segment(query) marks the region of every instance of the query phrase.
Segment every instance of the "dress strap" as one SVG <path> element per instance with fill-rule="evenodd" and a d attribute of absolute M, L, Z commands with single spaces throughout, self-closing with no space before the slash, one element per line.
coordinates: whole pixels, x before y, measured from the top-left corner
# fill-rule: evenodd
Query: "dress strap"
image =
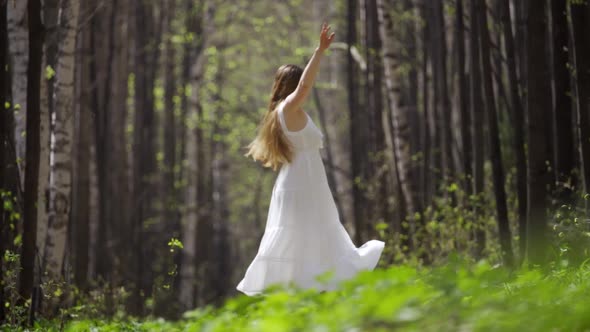
<path fill-rule="evenodd" d="M 283 100 L 277 105 L 277 109 L 280 125 L 281 127 L 284 132 L 287 133 L 289 132 L 286 126 L 286 122 L 285 121 L 283 112 L 284 100 Z"/>

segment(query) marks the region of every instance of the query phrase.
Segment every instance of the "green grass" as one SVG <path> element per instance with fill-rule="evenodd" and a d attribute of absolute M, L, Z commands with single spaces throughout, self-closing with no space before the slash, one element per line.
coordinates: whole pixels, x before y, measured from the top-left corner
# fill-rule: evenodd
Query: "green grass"
<path fill-rule="evenodd" d="M 183 321 L 169 322 L 157 319 L 138 322 L 73 321 L 67 324 L 66 331 L 300 331 L 543 331 L 590 331 L 590 264 L 576 268 L 558 267 L 542 271 L 534 269 L 511 272 L 500 267 L 494 267 L 484 262 L 468 264 L 455 258 L 443 267 L 418 269 L 406 266 L 399 266 L 360 273 L 358 277 L 345 283 L 338 291 L 319 293 L 312 290 L 276 289 L 269 292 L 264 296 L 253 297 L 239 296 L 228 300 L 222 308 L 214 309 L 209 307 L 185 313 Z"/>

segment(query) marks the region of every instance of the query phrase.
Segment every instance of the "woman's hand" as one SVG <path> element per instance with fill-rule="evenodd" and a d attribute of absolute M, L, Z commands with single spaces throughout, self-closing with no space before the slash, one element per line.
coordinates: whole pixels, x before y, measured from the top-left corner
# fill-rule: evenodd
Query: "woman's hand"
<path fill-rule="evenodd" d="M 324 22 L 322 26 L 320 37 L 320 41 L 319 50 L 322 51 L 326 50 L 329 47 L 335 36 L 335 34 L 333 31 L 330 35 L 330 26 L 329 26 Z"/>

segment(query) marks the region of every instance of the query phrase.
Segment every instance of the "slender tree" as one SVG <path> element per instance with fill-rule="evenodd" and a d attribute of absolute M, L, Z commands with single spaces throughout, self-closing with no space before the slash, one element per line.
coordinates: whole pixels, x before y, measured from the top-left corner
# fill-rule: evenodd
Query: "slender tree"
<path fill-rule="evenodd" d="M 15 137 L 17 158 L 22 161 L 26 160 L 25 156 L 26 138 L 24 134 L 26 125 L 27 97 L 27 77 L 29 50 L 29 35 L 27 23 L 27 1 L 8 1 L 9 3 L 7 10 L 8 22 L 9 47 L 12 66 L 12 98 L 15 111 Z M 24 185 L 25 163 L 18 162 L 21 185 L 21 189 Z"/>
<path fill-rule="evenodd" d="M 14 212 L 19 212 L 17 201 L 19 178 L 16 162 L 14 130 L 14 119 L 12 109 L 11 86 L 11 79 L 8 42 L 7 1 L 0 2 L 0 105 L 4 105 L 4 109 L 0 112 L 0 165 L 3 165 L 0 175 L 0 199 L 3 204 L 11 204 L 16 211 L 11 211 L 4 207 L 0 213 L 0 303 L 7 303 L 7 297 L 5 291 L 5 262 L 3 258 L 6 250 L 13 250 L 9 243 L 13 243 L 14 233 L 14 225 L 16 222 L 12 217 Z M 0 321 L 6 321 L 6 306 L 2 305 L 0 308 Z"/>
<path fill-rule="evenodd" d="M 451 121 L 452 115 L 452 109 L 450 104 L 448 72 L 447 67 L 447 48 L 445 22 L 442 0 L 433 0 L 431 4 L 431 13 L 433 28 L 431 31 L 434 34 L 431 39 L 433 42 L 433 57 L 434 87 L 436 111 L 436 124 L 439 137 L 439 147 L 441 174 L 445 177 L 451 177 L 455 175 L 455 169 L 451 151 L 452 145 Z"/>
<path fill-rule="evenodd" d="M 47 238 L 47 232 L 49 220 L 49 187 L 50 165 L 50 135 L 51 117 L 54 112 L 55 72 L 58 56 L 59 28 L 58 24 L 59 0 L 48 0 L 43 2 L 43 21 L 46 33 L 45 38 L 43 60 L 42 68 L 45 68 L 46 74 L 42 76 L 41 82 L 40 123 L 40 153 L 37 214 L 37 256 L 41 261 L 45 254 L 45 246 Z M 39 271 L 36 276 L 42 275 L 44 271 Z M 39 268 L 41 264 L 37 264 L 36 268 Z M 37 285 L 40 280 L 36 280 Z M 47 72 L 52 74 L 48 76 Z"/>
<path fill-rule="evenodd" d="M 196 36 L 196 43 L 186 43 L 184 48 L 183 83 L 191 90 L 190 99 L 183 93 L 184 104 L 187 110 L 185 117 L 188 121 L 186 122 L 184 132 L 186 136 L 185 141 L 185 147 L 182 156 L 187 166 L 183 169 L 186 186 L 184 192 L 184 207 L 181 220 L 183 249 L 181 259 L 179 289 L 180 302 L 185 309 L 193 308 L 196 304 L 196 253 L 197 225 L 199 218 L 198 213 L 199 209 L 198 196 L 199 184 L 198 179 L 202 171 L 198 166 L 198 154 L 201 143 L 199 132 L 198 116 L 201 105 L 198 91 L 202 73 L 204 57 L 202 52 L 203 46 L 202 19 L 203 3 L 196 7 L 191 1 L 187 1 L 185 25 L 187 30 L 193 32 Z"/>
<path fill-rule="evenodd" d="M 485 94 L 485 101 L 484 106 L 487 114 L 490 151 L 490 157 L 492 165 L 494 192 L 496 200 L 496 208 L 500 241 L 504 263 L 509 266 L 513 266 L 513 255 L 511 243 L 511 235 L 509 225 L 506 195 L 504 185 L 505 179 L 502 161 L 502 156 L 499 135 L 498 122 L 495 98 L 493 88 L 493 83 L 490 52 L 490 39 L 487 24 L 487 15 L 485 1 L 481 0 L 481 5 L 479 8 L 478 19 L 481 36 L 480 41 L 482 72 L 483 85 Z"/>
<path fill-rule="evenodd" d="M 527 256 L 529 263 L 538 264 L 544 262 L 547 248 L 546 238 L 547 224 L 547 195 L 548 173 L 546 162 L 546 145 L 547 123 L 546 119 L 551 113 L 551 94 L 549 62 L 544 52 L 527 52 L 527 98 L 528 134 L 527 138 L 528 156 L 528 180 L 527 225 Z M 527 29 L 527 50 L 546 50 L 547 39 L 547 8 L 545 0 L 529 6 Z"/>
<path fill-rule="evenodd" d="M 526 213 L 527 191 L 527 176 L 525 148 L 524 113 L 520 91 L 521 90 L 517 76 L 516 55 L 514 39 L 512 31 L 512 22 L 510 14 L 510 2 L 507 0 L 502 0 L 501 11 L 503 33 L 503 37 L 506 53 L 506 63 L 508 72 L 510 96 L 510 101 L 513 129 L 513 149 L 516 161 L 516 185 L 518 204 L 519 244 L 519 249 L 520 259 L 524 258 L 526 245 Z"/>
<path fill-rule="evenodd" d="M 56 99 L 51 151 L 52 159 L 50 178 L 50 213 L 44 261 L 44 269 L 52 279 L 56 280 L 60 278 L 64 262 L 71 203 L 72 177 L 72 145 L 74 122 L 74 76 L 79 6 L 79 0 L 62 0 L 59 21 L 63 34 L 59 51 L 59 59 L 55 93 Z"/>
<path fill-rule="evenodd" d="M 411 143 L 409 121 L 409 114 L 410 108 L 405 105 L 403 98 L 400 93 L 403 79 L 400 72 L 399 37 L 394 34 L 394 22 L 391 16 L 392 2 L 386 2 L 386 0 L 377 0 L 381 36 L 383 43 L 382 53 L 384 69 L 384 77 L 386 85 L 389 110 L 392 114 L 393 126 L 393 140 L 395 160 L 399 178 L 398 178 L 402 196 L 403 203 L 405 206 L 406 215 L 402 216 L 402 220 L 411 220 L 416 212 L 421 212 L 421 209 L 414 180 L 418 177 L 415 175 L 416 169 L 412 164 L 410 149 Z"/>
<path fill-rule="evenodd" d="M 346 38 L 348 47 L 347 58 L 347 81 L 348 99 L 349 117 L 350 129 L 349 127 L 351 150 L 351 181 L 353 185 L 352 191 L 354 210 L 355 242 L 360 243 L 363 238 L 363 227 L 365 203 L 362 191 L 360 185 L 362 178 L 363 171 L 362 166 L 362 158 L 358 158 L 364 148 L 360 139 L 360 133 L 358 128 L 359 108 L 358 83 L 357 79 L 358 75 L 358 68 L 353 56 L 352 50 L 357 42 L 356 15 L 357 9 L 357 0 L 347 0 L 347 33 Z"/>
<path fill-rule="evenodd" d="M 21 304 L 32 297 L 34 276 L 35 248 L 37 234 L 37 199 L 40 143 L 39 137 L 40 123 L 40 93 L 41 71 L 44 36 L 44 30 L 41 20 L 41 4 L 39 0 L 30 0 L 27 4 L 27 19 L 29 30 L 29 59 L 27 71 L 27 92 L 26 151 L 25 181 L 24 192 L 24 206 L 22 244 L 22 250 L 20 258 L 21 268 L 19 275 L 19 292 Z M 30 324 L 34 316 L 34 312 L 30 311 Z"/>
<path fill-rule="evenodd" d="M 573 172 L 575 168 L 574 137 L 574 133 L 572 107 L 572 101 L 570 81 L 570 70 L 568 66 L 570 62 L 568 48 L 569 42 L 568 33 L 567 10 L 567 0 L 551 0 L 552 23 L 553 59 L 553 84 L 554 90 L 553 111 L 553 120 L 555 135 L 554 161 L 556 177 L 557 181 L 566 185 L 559 188 L 561 198 L 566 202 L 571 200 L 572 191 L 570 188 L 575 187 L 576 183 Z"/>
<path fill-rule="evenodd" d="M 379 220 L 385 220 L 387 208 L 386 200 L 387 189 L 385 181 L 376 180 L 389 177 L 380 170 L 387 170 L 382 167 L 384 160 L 383 156 L 385 152 L 385 141 L 382 110 L 383 110 L 382 81 L 382 76 L 383 67 L 380 55 L 381 51 L 381 42 L 379 32 L 377 5 L 376 0 L 369 0 L 364 2 L 365 6 L 366 46 L 367 71 L 366 72 L 366 87 L 367 109 L 370 113 L 368 124 L 369 135 L 368 135 L 370 151 L 369 156 L 370 160 L 369 165 L 369 174 L 372 174 L 373 178 L 371 182 L 375 183 L 374 190 L 372 190 L 374 198 L 371 205 L 375 207 L 369 210 L 370 220 L 374 221 Z M 367 222 L 365 225 L 365 233 L 370 236 L 374 235 L 374 222 Z"/>
<path fill-rule="evenodd" d="M 464 17 L 463 0 L 457 0 L 456 5 L 456 37 L 457 47 L 458 85 L 458 97 L 461 120 L 461 131 L 463 162 L 463 170 L 465 178 L 464 188 L 468 199 L 472 192 L 472 178 L 473 174 L 472 155 L 471 115 L 469 111 L 469 95 L 467 89 L 467 79 L 465 71 L 466 62 L 465 59 L 465 32 Z"/>
<path fill-rule="evenodd" d="M 81 30 L 78 37 L 76 56 L 76 67 L 78 68 L 75 81 L 77 90 L 76 105 L 74 152 L 75 165 L 73 177 L 72 206 L 72 228 L 70 232 L 72 240 L 74 282 L 77 287 L 84 291 L 88 290 L 89 283 L 90 231 L 91 203 L 91 137 L 92 131 L 91 110 L 89 103 L 89 79 L 87 62 L 88 58 L 87 54 L 89 33 L 87 27 Z M 81 2 L 80 12 L 85 13 L 90 7 L 87 2 Z"/>
<path fill-rule="evenodd" d="M 432 142 L 434 137 L 433 133 L 434 131 L 430 120 L 432 111 L 431 105 L 431 97 L 429 85 L 429 63 L 431 58 L 429 57 L 431 41 L 430 24 L 428 18 L 428 0 L 423 0 L 420 5 L 420 15 L 422 19 L 421 39 L 422 45 L 421 78 L 422 104 L 423 118 L 423 124 L 421 130 L 421 137 L 424 159 L 421 172 L 422 205 L 427 206 L 430 202 L 432 198 L 433 179 L 432 166 L 433 155 Z"/>
<path fill-rule="evenodd" d="M 582 179 L 584 184 L 583 189 L 585 193 L 590 192 L 590 89 L 590 40 L 588 33 L 590 26 L 590 7 L 587 3 L 571 2 L 570 6 L 572 21 L 572 27 L 574 38 L 575 60 L 575 74 L 577 89 L 577 99 L 576 103 L 577 115 L 577 133 L 578 137 Z"/>
<path fill-rule="evenodd" d="M 482 4 L 480 0 L 471 0 L 470 3 L 470 59 L 469 63 L 470 73 L 470 112 L 472 120 L 473 146 L 473 194 L 481 198 L 484 191 L 484 115 L 482 111 L 483 99 L 482 92 L 481 79 L 482 75 L 481 71 L 480 48 L 479 42 L 480 38 L 480 30 L 478 22 L 478 13 Z M 485 232 L 479 225 L 476 231 L 477 251 L 476 255 L 480 255 L 485 247 Z M 479 215 L 479 210 L 476 210 L 476 215 Z"/>

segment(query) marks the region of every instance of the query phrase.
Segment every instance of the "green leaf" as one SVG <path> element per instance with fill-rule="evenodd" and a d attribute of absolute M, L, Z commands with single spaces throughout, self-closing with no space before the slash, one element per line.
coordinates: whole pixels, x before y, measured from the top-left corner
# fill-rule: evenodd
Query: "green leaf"
<path fill-rule="evenodd" d="M 50 80 L 54 77 L 56 73 L 54 69 L 50 66 L 48 64 L 45 69 L 45 76 L 46 80 Z"/>

